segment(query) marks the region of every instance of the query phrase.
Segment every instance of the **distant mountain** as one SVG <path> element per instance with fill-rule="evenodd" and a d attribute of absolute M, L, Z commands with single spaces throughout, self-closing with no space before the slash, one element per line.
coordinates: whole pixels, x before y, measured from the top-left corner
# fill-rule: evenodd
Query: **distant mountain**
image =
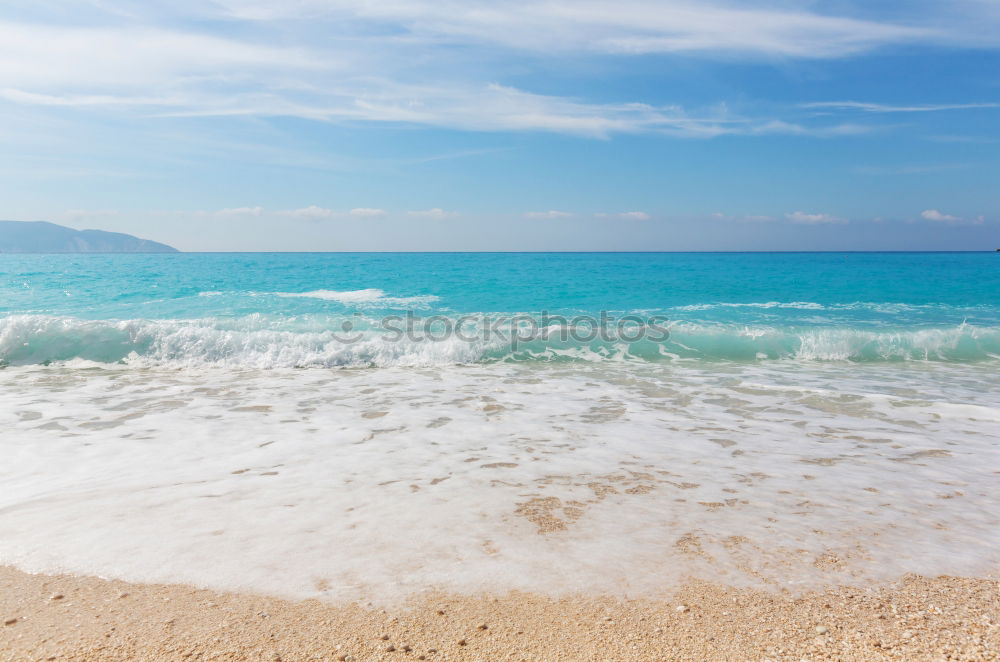
<path fill-rule="evenodd" d="M 135 237 L 127 234 L 94 230 L 78 230 L 42 221 L 27 222 L 15 221 L 0 221 L 0 253 L 175 253 L 177 249 L 164 244 Z"/>

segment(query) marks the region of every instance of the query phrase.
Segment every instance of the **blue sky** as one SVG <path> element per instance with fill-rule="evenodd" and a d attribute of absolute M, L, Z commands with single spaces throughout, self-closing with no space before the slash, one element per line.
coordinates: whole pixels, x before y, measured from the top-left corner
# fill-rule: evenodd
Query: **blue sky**
<path fill-rule="evenodd" d="M 498 0 L 264 1 L 37 0 L 5 3 L 0 11 L 0 218 L 54 222 L 134 233 L 190 250 L 990 250 L 1000 247 L 1000 3 L 996 0 L 735 2 L 652 0 Z"/>

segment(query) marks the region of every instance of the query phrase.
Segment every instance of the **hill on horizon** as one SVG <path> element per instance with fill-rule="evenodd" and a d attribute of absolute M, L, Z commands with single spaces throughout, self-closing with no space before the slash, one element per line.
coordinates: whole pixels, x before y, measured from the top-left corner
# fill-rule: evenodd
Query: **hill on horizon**
<path fill-rule="evenodd" d="M 93 230 L 78 230 L 44 221 L 8 221 L 0 220 L 0 253 L 175 253 L 180 251 L 168 245 L 122 233 Z"/>

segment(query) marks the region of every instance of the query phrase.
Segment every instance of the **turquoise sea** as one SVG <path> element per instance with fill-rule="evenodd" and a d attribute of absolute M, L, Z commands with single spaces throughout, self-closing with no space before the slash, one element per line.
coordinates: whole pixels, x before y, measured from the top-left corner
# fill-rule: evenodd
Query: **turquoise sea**
<path fill-rule="evenodd" d="M 554 254 L 302 254 L 0 255 L 0 562 L 35 571 L 61 571 L 326 599 L 392 601 L 429 590 L 657 595 L 689 577 L 791 590 L 832 583 L 888 581 L 907 573 L 994 576 L 1000 566 L 1000 253 Z"/>
<path fill-rule="evenodd" d="M 285 254 L 59 255 L 1 256 L 0 261 L 0 362 L 17 365 L 73 359 L 242 365 L 249 367 L 322 367 L 491 361 L 616 358 L 651 360 L 692 359 L 746 361 L 776 360 L 883 361 L 992 361 L 1000 357 L 1000 255 L 992 253 L 952 253 L 528 254 Z M 587 334 L 523 334 L 533 340 L 513 347 L 499 334 L 477 333 L 487 318 L 497 329 L 499 317 L 527 316 L 511 322 L 521 326 L 546 323 L 545 313 L 584 328 L 603 311 L 612 321 L 656 318 L 671 331 L 661 342 L 648 333 L 640 343 L 587 338 Z M 388 344 L 383 318 L 412 311 L 423 341 Z M 422 322 L 436 316 L 464 320 L 468 336 L 479 336 L 480 343 L 430 342 L 444 337 L 445 320 Z M 354 333 L 343 334 L 345 321 Z"/>

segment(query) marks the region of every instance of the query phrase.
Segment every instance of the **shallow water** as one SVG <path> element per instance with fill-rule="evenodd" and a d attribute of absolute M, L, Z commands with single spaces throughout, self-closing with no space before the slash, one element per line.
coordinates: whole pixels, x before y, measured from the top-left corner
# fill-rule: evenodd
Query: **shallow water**
<path fill-rule="evenodd" d="M 590 271 L 608 278 L 579 282 L 584 256 L 546 256 L 546 272 L 536 256 L 201 256 L 27 257 L 2 256 L 4 304 L 0 313 L 0 502 L 0 562 L 38 571 L 72 571 L 144 581 L 175 581 L 301 597 L 392 600 L 429 589 L 657 594 L 690 575 L 741 584 L 791 588 L 895 578 L 904 573 L 986 575 L 1000 569 L 1000 380 L 997 376 L 995 262 L 974 256 L 886 256 L 884 262 L 957 275 L 951 286 L 939 279 L 905 294 L 895 279 L 880 299 L 861 282 L 891 270 L 875 256 L 823 256 L 816 275 L 801 256 L 642 256 L 630 267 L 626 255 L 589 257 Z M 605 303 L 608 310 L 669 317 L 669 338 L 659 343 L 583 342 L 540 333 L 515 349 L 497 340 L 388 340 L 383 318 L 410 310 L 420 317 L 551 310 L 597 317 Z M 667 292 L 679 269 L 713 271 L 698 259 L 742 276 L 756 301 L 721 300 L 725 278 L 711 278 L 702 291 Z M 838 302 L 825 283 L 838 274 L 851 284 Z M 445 274 L 406 278 L 414 260 Z M 339 337 L 346 319 L 361 339 L 345 344 Z M 653 284 L 638 289 L 638 270 Z"/>
<path fill-rule="evenodd" d="M 520 589 L 648 594 L 663 591 L 687 575 L 758 585 L 791 586 L 893 578 L 906 571 L 979 575 L 996 570 L 999 561 L 1000 387 L 968 396 L 969 386 L 991 379 L 984 366 L 828 366 L 808 371 L 787 366 L 693 367 L 531 364 L 340 370 L 178 371 L 76 366 L 12 368 L 0 372 L 4 462 L 0 471 L 0 560 L 33 570 L 66 570 L 147 581 L 175 581 L 304 597 L 391 599 L 432 587 L 462 591 Z"/>

